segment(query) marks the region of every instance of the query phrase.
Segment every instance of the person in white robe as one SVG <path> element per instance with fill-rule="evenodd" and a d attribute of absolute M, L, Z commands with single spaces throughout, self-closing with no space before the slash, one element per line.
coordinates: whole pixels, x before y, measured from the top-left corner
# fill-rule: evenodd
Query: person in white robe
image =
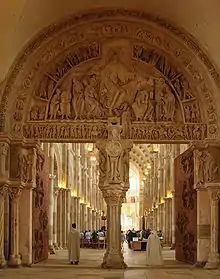
<path fill-rule="evenodd" d="M 68 258 L 70 263 L 73 264 L 73 263 L 77 264 L 79 263 L 80 255 L 80 233 L 76 228 L 76 223 L 72 224 L 72 228 L 70 232 L 69 231 L 68 242 Z"/>
<path fill-rule="evenodd" d="M 163 265 L 162 250 L 161 243 L 156 231 L 153 230 L 149 236 L 147 241 L 146 256 L 146 264 L 150 266 L 161 266 Z"/>

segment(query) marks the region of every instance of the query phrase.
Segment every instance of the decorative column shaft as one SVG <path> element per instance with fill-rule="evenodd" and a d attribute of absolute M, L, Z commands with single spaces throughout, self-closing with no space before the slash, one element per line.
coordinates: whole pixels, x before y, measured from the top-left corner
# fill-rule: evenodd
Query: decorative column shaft
<path fill-rule="evenodd" d="M 66 227 L 66 243 L 68 243 L 68 237 L 71 227 L 70 213 L 71 209 L 71 191 L 72 190 L 68 189 L 66 191 L 66 198 L 67 212 Z"/>
<path fill-rule="evenodd" d="M 125 264 L 121 248 L 121 207 L 125 197 L 126 193 L 129 188 L 129 152 L 133 145 L 129 140 L 121 140 L 120 138 L 122 127 L 119 123 L 115 124 L 115 119 L 112 123 L 111 120 L 108 127 L 108 140 L 105 140 L 97 142 L 97 147 L 99 151 L 99 169 L 100 173 L 99 180 L 99 187 L 102 192 L 105 201 L 107 205 L 107 249 L 103 259 L 102 268 L 111 268 L 122 269 L 127 267 L 126 262 Z"/>
<path fill-rule="evenodd" d="M 58 221 L 57 223 L 58 219 L 57 212 L 58 206 L 57 199 L 58 201 L 59 188 L 55 188 L 54 191 L 53 198 L 54 196 L 54 204 L 53 202 L 54 207 L 53 214 L 53 244 L 55 249 L 58 249 L 58 241 L 57 237 L 58 225 Z"/>
<path fill-rule="evenodd" d="M 22 190 L 22 188 L 20 187 L 11 187 L 10 189 L 11 203 L 11 247 L 9 263 L 10 266 L 20 266 L 21 264 L 21 259 L 19 251 L 19 203 Z"/>
<path fill-rule="evenodd" d="M 49 230 L 49 253 L 51 254 L 55 254 L 54 243 L 53 235 L 54 227 L 53 229 L 54 223 L 54 198 L 55 200 L 54 193 L 54 181 L 56 176 L 52 174 L 53 172 L 53 170 L 51 170 L 51 174 L 49 176 L 50 180 L 49 195 L 49 224 L 48 222 Z M 53 161 L 51 156 L 51 161 L 50 163 L 54 165 L 54 159 Z"/>
<path fill-rule="evenodd" d="M 7 187 L 3 186 L 0 186 L 0 268 L 5 266 L 6 264 L 4 253 L 4 206 L 5 194 L 7 190 Z"/>
<path fill-rule="evenodd" d="M 62 215 L 63 213 L 62 220 L 62 245 L 63 249 L 66 249 L 67 247 L 67 233 L 66 235 L 67 231 L 67 200 L 66 196 L 67 192 L 66 189 L 63 189 L 62 194 Z"/>
<path fill-rule="evenodd" d="M 176 192 L 172 191 L 172 240 L 171 249 L 175 249 L 175 193 Z"/>
<path fill-rule="evenodd" d="M 63 189 L 59 189 L 58 201 L 57 206 L 58 204 L 57 209 L 57 215 L 58 231 L 57 229 L 58 245 L 61 250 L 63 246 L 62 247 L 63 243 L 62 230 L 63 229 L 62 226 L 63 213 L 62 210 L 63 209 L 62 206 L 62 193 Z"/>
<path fill-rule="evenodd" d="M 210 199 L 211 209 L 211 229 L 210 236 L 211 234 L 210 245 L 210 251 L 208 261 L 206 264 L 205 268 L 210 269 L 216 269 L 218 266 L 219 262 L 218 243 L 218 224 L 219 218 L 218 214 L 219 210 L 218 204 L 219 206 L 220 190 L 220 186 L 216 187 L 211 185 L 207 186 Z"/>

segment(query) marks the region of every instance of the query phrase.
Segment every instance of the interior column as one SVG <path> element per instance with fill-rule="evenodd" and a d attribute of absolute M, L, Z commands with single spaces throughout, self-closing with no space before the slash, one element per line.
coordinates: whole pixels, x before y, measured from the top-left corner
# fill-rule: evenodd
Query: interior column
<path fill-rule="evenodd" d="M 62 245 L 63 249 L 67 249 L 67 237 L 66 233 L 67 225 L 67 201 L 66 196 L 67 192 L 66 189 L 63 189 L 62 194 L 62 215 L 63 213 L 62 218 Z"/>
<path fill-rule="evenodd" d="M 218 213 L 219 209 L 218 206 L 220 195 L 220 185 L 216 186 L 215 184 L 208 184 L 207 182 L 207 187 L 210 199 L 211 209 L 211 229 L 210 233 L 211 237 L 210 242 L 210 251 L 208 261 L 205 266 L 205 268 L 210 269 L 216 269 L 218 266 L 219 261 L 218 244 Z"/>
<path fill-rule="evenodd" d="M 8 188 L 4 185 L 1 185 L 0 188 L 0 268 L 4 267 L 6 264 L 4 253 L 4 210 L 5 196 L 7 189 Z"/>
<path fill-rule="evenodd" d="M 53 193 L 54 200 L 54 204 L 53 202 L 54 207 L 53 212 L 53 244 L 55 249 L 58 249 L 58 241 L 57 237 L 58 225 L 58 216 L 57 212 L 58 206 L 57 201 L 59 193 L 59 189 L 57 186 L 54 190 L 54 195 Z"/>
<path fill-rule="evenodd" d="M 51 254 L 55 254 L 55 251 L 53 243 L 53 227 L 54 203 L 54 182 L 56 177 L 54 174 L 54 150 L 53 145 L 50 146 L 49 155 L 50 172 L 49 175 L 49 214 L 48 222 L 49 232 L 49 253 Z"/>
<path fill-rule="evenodd" d="M 27 184 L 23 189 L 20 198 L 19 217 L 19 252 L 22 256 L 21 261 L 22 265 L 29 266 L 31 266 L 32 262 L 32 224 L 33 222 L 32 217 L 33 195 L 33 191 L 32 187 L 28 187 Z"/>
<path fill-rule="evenodd" d="M 19 206 L 20 198 L 22 191 L 22 187 L 16 186 L 18 187 L 13 186 L 15 187 L 10 187 L 11 205 L 11 249 L 10 253 L 9 266 L 17 267 L 21 265 L 21 260 L 19 248 Z"/>
<path fill-rule="evenodd" d="M 62 231 L 62 221 L 63 217 L 62 206 L 62 194 L 63 190 L 61 187 L 59 190 L 57 206 L 57 220 L 58 228 L 57 233 L 58 243 L 59 249 L 62 249 L 63 242 Z"/>

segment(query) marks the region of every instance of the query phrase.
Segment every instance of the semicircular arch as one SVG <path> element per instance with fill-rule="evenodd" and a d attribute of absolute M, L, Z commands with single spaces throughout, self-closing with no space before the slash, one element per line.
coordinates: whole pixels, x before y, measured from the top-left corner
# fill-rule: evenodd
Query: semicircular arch
<path fill-rule="evenodd" d="M 219 99 L 219 75 L 208 57 L 191 36 L 182 30 L 167 22 L 145 13 L 130 10 L 118 9 L 101 10 L 101 9 L 75 15 L 48 27 L 29 43 L 26 48 L 16 60 L 6 81 L 1 104 L 0 127 L 2 132 L 7 132 L 17 138 L 35 138 L 45 140 L 62 141 L 83 139 L 89 141 L 107 137 L 106 127 L 109 118 L 113 117 L 120 118 L 123 125 L 123 137 L 132 139 L 137 142 L 152 141 L 185 141 L 211 139 L 218 138 L 218 112 L 216 104 Z"/>

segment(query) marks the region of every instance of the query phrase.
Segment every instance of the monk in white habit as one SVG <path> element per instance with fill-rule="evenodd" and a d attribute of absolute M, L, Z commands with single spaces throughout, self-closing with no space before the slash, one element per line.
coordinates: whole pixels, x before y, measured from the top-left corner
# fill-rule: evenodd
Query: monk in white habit
<path fill-rule="evenodd" d="M 152 266 L 161 266 L 163 265 L 162 250 L 161 243 L 156 231 L 153 230 L 148 238 L 147 242 L 146 255 L 147 265 Z"/>
<path fill-rule="evenodd" d="M 72 264 L 74 264 L 75 262 L 76 266 L 79 262 L 80 254 L 80 234 L 76 229 L 76 225 L 74 222 L 72 225 L 72 228 L 69 234 L 68 241 L 68 254 L 69 262 Z"/>

